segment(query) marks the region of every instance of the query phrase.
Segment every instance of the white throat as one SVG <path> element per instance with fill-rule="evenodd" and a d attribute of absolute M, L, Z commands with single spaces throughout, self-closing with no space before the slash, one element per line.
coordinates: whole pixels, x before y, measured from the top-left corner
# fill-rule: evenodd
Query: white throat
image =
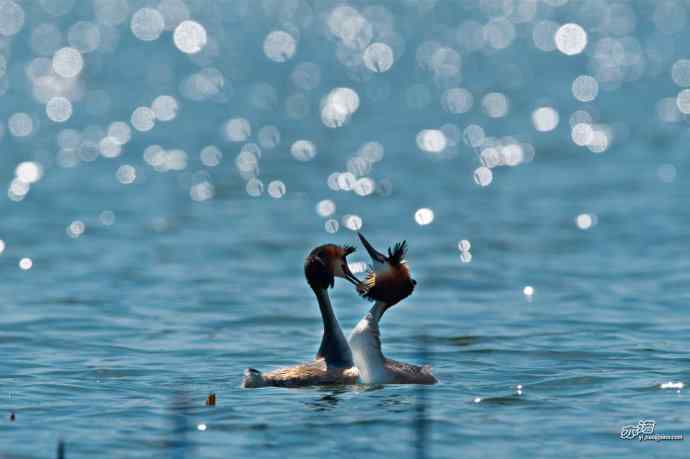
<path fill-rule="evenodd" d="M 361 382 L 367 384 L 382 384 L 388 382 L 387 373 L 385 369 L 385 359 L 382 353 L 378 322 L 386 307 L 385 303 L 377 302 L 367 314 L 360 321 L 351 332 L 350 343 L 354 364 L 359 372 Z"/>

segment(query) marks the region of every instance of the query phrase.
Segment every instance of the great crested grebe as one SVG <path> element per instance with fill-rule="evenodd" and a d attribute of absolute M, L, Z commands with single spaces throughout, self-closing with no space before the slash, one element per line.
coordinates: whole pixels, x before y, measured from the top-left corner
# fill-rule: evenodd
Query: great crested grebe
<path fill-rule="evenodd" d="M 324 325 L 322 341 L 314 361 L 287 368 L 282 368 L 266 373 L 250 368 L 245 371 L 242 387 L 248 388 L 268 386 L 291 387 L 314 385 L 343 384 L 353 384 L 357 381 L 358 373 L 354 366 L 350 347 L 340 327 L 333 310 L 327 289 L 334 286 L 334 277 L 342 277 L 356 286 L 361 284 L 348 267 L 347 256 L 355 251 L 355 247 L 326 244 L 316 248 L 305 258 L 304 271 L 308 283 L 316 295 Z"/>
<path fill-rule="evenodd" d="M 412 293 L 417 282 L 410 278 L 409 268 L 404 258 L 407 246 L 405 241 L 396 244 L 393 250 L 388 249 L 388 257 L 382 254 L 372 247 L 360 232 L 359 237 L 372 259 L 373 267 L 364 283 L 357 288 L 365 297 L 375 301 L 374 305 L 353 330 L 350 339 L 350 344 L 355 365 L 358 369 L 360 382 L 367 384 L 434 384 L 438 382 L 432 374 L 430 365 L 418 366 L 400 362 L 386 358 L 382 353 L 379 327 L 379 323 L 385 311 Z"/>

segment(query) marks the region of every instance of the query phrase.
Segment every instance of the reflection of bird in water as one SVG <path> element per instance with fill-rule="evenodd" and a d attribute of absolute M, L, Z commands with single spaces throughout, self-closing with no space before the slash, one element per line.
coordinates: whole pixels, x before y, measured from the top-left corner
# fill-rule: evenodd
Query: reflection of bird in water
<path fill-rule="evenodd" d="M 329 394 L 321 397 L 317 400 L 306 402 L 306 404 L 312 407 L 318 411 L 324 411 L 329 410 L 335 408 L 340 401 L 336 394 Z"/>

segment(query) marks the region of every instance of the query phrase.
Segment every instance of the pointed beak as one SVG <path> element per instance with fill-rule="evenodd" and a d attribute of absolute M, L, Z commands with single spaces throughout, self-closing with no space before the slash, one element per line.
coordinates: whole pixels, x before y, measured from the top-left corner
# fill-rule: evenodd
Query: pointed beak
<path fill-rule="evenodd" d="M 355 286 L 360 286 L 361 282 L 350 270 L 346 260 L 344 258 L 342 265 L 342 270 L 344 274 L 344 278 Z"/>
<path fill-rule="evenodd" d="M 368 252 L 373 261 L 379 263 L 384 263 L 387 261 L 386 257 L 375 249 L 366 239 L 362 234 L 358 232 L 358 235 L 367 252 Z"/>

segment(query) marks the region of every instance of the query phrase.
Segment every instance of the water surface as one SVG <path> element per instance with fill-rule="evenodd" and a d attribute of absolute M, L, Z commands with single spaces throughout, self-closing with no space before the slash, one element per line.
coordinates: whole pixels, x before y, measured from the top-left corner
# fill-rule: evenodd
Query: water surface
<path fill-rule="evenodd" d="M 663 123 L 652 106 L 679 91 L 668 75 L 680 51 L 661 52 L 670 39 L 655 29 L 676 26 L 672 15 L 657 14 L 652 25 L 647 6 L 632 4 L 640 26 L 628 32 L 619 22 L 602 29 L 575 4 L 560 8 L 541 5 L 530 22 L 518 23 L 513 47 L 468 51 L 453 32 L 470 17 L 486 23 L 494 13 L 479 5 L 384 2 L 406 49 L 388 73 L 373 76 L 343 67 L 332 36 L 327 43 L 315 30 L 324 23 L 311 9 L 298 9 L 291 21 L 301 28 L 298 52 L 290 63 L 271 63 L 261 51 L 265 34 L 279 27 L 291 28 L 251 2 L 189 2 L 192 16 L 205 24 L 217 44 L 192 57 L 174 48 L 170 30 L 151 43 L 135 39 L 128 29 L 129 19 L 119 22 L 120 40 L 86 56 L 81 81 L 110 95 L 109 109 L 84 98 L 65 125 L 49 121 L 24 68 L 41 52 L 29 37 L 40 21 L 56 22 L 64 34 L 76 20 L 113 22 L 117 8 L 98 19 L 80 4 L 53 17 L 26 1 L 25 28 L 12 38 L 8 91 L 0 108 L 4 122 L 15 112 L 27 111 L 37 122 L 28 139 L 6 132 L 0 145 L 0 179 L 9 187 L 20 161 L 38 161 L 45 175 L 20 199 L 11 193 L 0 199 L 0 237 L 7 245 L 0 258 L 0 415 L 0 459 L 53 458 L 58 440 L 65 439 L 68 458 L 235 457 L 409 457 L 419 450 L 419 398 L 425 399 L 423 451 L 428 457 L 686 457 L 687 441 L 643 442 L 618 439 L 623 426 L 654 419 L 659 434 L 690 434 L 687 385 L 690 380 L 688 290 L 690 281 L 687 128 Z M 304 256 L 316 245 L 329 242 L 359 246 L 351 261 L 367 261 L 347 214 L 359 216 L 364 234 L 380 249 L 406 238 L 410 246 L 408 260 L 418 285 L 413 295 L 386 313 L 382 326 L 384 353 L 397 360 L 424 364 L 422 336 L 427 336 L 426 356 L 441 383 L 432 387 L 390 386 L 244 390 L 239 387 L 246 366 L 266 370 L 311 359 L 319 345 L 321 325 L 317 304 L 301 273 Z M 572 57 L 536 50 L 529 37 L 537 21 L 546 20 L 582 22 L 590 33 L 590 43 L 626 32 L 644 46 L 645 66 L 639 75 L 629 67 L 589 105 L 573 99 L 570 87 L 575 76 L 588 71 L 602 78 L 593 53 Z M 417 133 L 444 125 L 482 125 L 488 136 L 521 142 L 536 152 L 516 167 L 494 167 L 492 184 L 481 188 L 472 178 L 482 150 L 459 141 L 440 155 L 419 150 Z M 173 94 L 181 103 L 175 119 L 143 133 L 136 130 L 117 157 L 66 149 L 57 138 L 64 129 L 105 137 L 109 125 L 162 94 Z M 328 188 L 328 175 L 344 171 L 363 143 L 379 141 L 386 153 L 368 172 L 377 189 L 367 197 Z M 600 155 L 572 144 L 570 116 L 583 109 L 617 133 Z M 339 85 L 354 88 L 361 97 L 359 111 L 340 128 L 327 128 L 319 117 L 321 98 Z M 462 74 L 441 77 L 421 68 L 415 53 L 429 39 L 455 48 L 463 57 Z M 330 294 L 340 322 L 348 332 L 371 306 L 340 279 Z M 237 155 L 268 124 L 278 126 L 282 138 L 275 148 L 261 147 L 260 168 L 240 175 Z M 211 67 L 224 74 L 222 89 L 201 101 L 180 85 L 189 74 Z M 152 145 L 185 150 L 184 170 L 158 172 L 142 155 Z M 439 101 L 446 88 L 465 85 L 475 95 L 475 108 L 464 114 L 447 113 Z M 296 64 L 308 61 L 319 64 L 322 78 L 314 92 L 295 90 L 289 77 Z M 560 125 L 552 132 L 536 133 L 530 114 L 542 103 L 560 110 Z M 491 90 L 510 96 L 510 113 L 501 119 L 488 118 L 479 101 Z M 225 121 L 245 116 L 253 130 L 244 142 L 228 142 Z M 315 159 L 300 163 L 290 153 L 292 143 L 307 138 L 319 147 Z M 310 112 L 300 119 L 284 107 L 286 97 L 304 92 Z M 215 144 L 224 155 L 217 167 L 199 159 L 200 149 Z M 457 246 L 462 238 L 471 241 L 472 261 L 463 264 Z M 337 205 L 333 216 L 319 216 L 315 206 L 328 198 Z M 256 100 L 257 81 L 273 87 L 275 98 Z M 419 225 L 414 214 L 425 207 L 434 211 L 430 225 Z M 287 191 L 270 198 L 269 182 L 281 180 Z M 130 0 L 128 15 L 143 6 L 156 3 Z M 85 224 L 84 234 L 67 233 L 75 221 Z M 137 170 L 133 184 L 123 174 L 123 165 Z M 217 394 L 216 407 L 203 406 L 210 392 Z M 31 258 L 31 270 L 17 267 L 21 258 Z M 316 2 L 316 12 L 333 6 Z"/>

